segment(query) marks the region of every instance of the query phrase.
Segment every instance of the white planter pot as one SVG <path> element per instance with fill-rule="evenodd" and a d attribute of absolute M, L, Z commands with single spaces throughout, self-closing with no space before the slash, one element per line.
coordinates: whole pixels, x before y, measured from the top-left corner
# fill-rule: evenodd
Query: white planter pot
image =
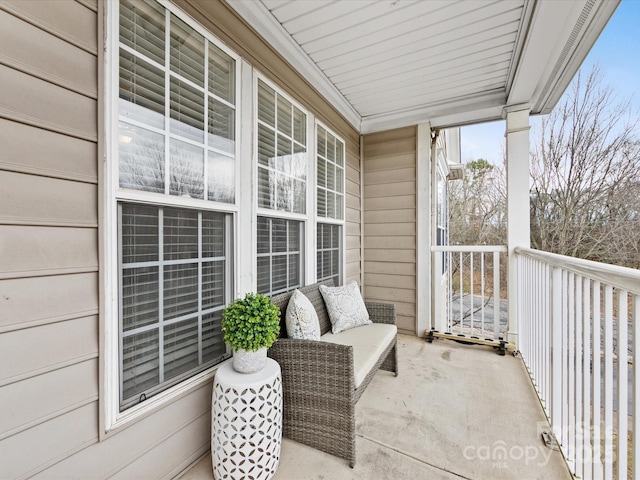
<path fill-rule="evenodd" d="M 256 351 L 249 351 L 242 349 L 234 350 L 233 359 L 233 367 L 237 372 L 244 373 L 254 373 L 263 369 L 265 365 L 267 356 L 267 348 L 263 347 Z"/>

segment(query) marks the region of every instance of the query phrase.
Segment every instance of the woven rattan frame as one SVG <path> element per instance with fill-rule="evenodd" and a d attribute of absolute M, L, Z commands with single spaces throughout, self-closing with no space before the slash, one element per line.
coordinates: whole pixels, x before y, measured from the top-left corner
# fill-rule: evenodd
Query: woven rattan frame
<path fill-rule="evenodd" d="M 279 363 L 282 371 L 283 393 L 283 436 L 347 460 L 352 468 L 356 462 L 355 419 L 355 405 L 377 371 L 383 369 L 398 374 L 397 350 L 395 338 L 384 351 L 374 366 L 356 390 L 354 382 L 353 347 L 311 340 L 298 340 L 286 338 L 285 316 L 291 292 L 274 296 L 271 301 L 281 309 L 281 338 L 268 350 L 268 355 Z M 324 302 L 319 290 L 319 284 L 333 286 L 332 280 L 299 289 L 310 299 L 318 314 L 322 334 L 330 331 L 331 326 Z M 396 324 L 396 305 L 366 302 L 366 306 L 372 321 L 376 323 Z"/>

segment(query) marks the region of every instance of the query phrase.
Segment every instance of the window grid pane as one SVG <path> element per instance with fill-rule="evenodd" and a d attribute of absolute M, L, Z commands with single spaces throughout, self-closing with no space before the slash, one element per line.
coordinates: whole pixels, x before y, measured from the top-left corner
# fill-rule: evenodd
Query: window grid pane
<path fill-rule="evenodd" d="M 154 2 L 122 0 L 120 11 L 120 98 L 119 103 L 120 137 L 120 187 L 235 204 L 236 71 L 236 61 L 186 23 Z M 165 121 L 165 111 L 170 115 L 168 130 Z M 167 15 L 171 16 L 167 32 L 165 28 Z M 169 64 L 164 65 L 168 49 Z M 169 180 L 165 182 L 165 172 L 169 173 Z"/>
<path fill-rule="evenodd" d="M 306 114 L 263 82 L 259 80 L 258 85 L 258 202 L 259 207 L 273 210 L 305 214 L 306 210 L 306 179 L 307 157 L 306 132 Z"/>
<path fill-rule="evenodd" d="M 342 281 L 342 225 L 332 224 L 318 223 L 317 228 L 317 250 L 316 254 L 317 260 L 317 281 L 321 281 L 333 279 L 335 285 L 341 285 Z"/>
<path fill-rule="evenodd" d="M 321 126 L 317 125 L 317 199 L 316 212 L 319 217 L 344 220 L 344 143 Z"/>
<path fill-rule="evenodd" d="M 302 271 L 302 229 L 303 223 L 298 221 L 277 218 L 263 217 L 258 217 L 257 242 L 258 257 L 257 262 L 257 291 L 266 295 L 272 295 L 301 287 Z"/>
<path fill-rule="evenodd" d="M 228 225 L 231 215 L 216 212 L 122 203 L 117 206 L 119 211 L 121 326 L 121 408 L 125 409 L 210 366 L 214 360 L 220 361 L 227 352 L 221 334 L 221 312 L 229 300 L 228 285 L 230 266 L 227 260 L 227 245 L 230 241 Z"/>

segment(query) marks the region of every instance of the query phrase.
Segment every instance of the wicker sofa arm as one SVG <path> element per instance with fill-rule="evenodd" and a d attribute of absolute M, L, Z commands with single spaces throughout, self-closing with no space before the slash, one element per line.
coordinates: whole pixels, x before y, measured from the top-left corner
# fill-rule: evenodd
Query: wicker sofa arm
<path fill-rule="evenodd" d="M 396 308 L 395 304 L 384 303 L 370 302 L 365 302 L 365 305 L 369 313 L 371 321 L 375 323 L 391 324 L 396 325 Z"/>
<path fill-rule="evenodd" d="M 321 394 L 325 395 L 329 392 L 339 391 L 343 394 L 354 391 L 353 347 L 319 341 L 279 338 L 268 351 L 268 355 L 281 365 L 282 371 L 283 383 L 309 395 Z"/>

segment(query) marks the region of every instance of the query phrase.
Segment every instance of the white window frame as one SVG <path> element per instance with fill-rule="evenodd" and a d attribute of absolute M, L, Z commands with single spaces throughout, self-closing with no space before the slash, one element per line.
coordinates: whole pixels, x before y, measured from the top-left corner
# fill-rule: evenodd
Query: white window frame
<path fill-rule="evenodd" d="M 101 332 L 104 330 L 103 343 L 101 390 L 100 394 L 103 425 L 101 436 L 108 435 L 190 390 L 213 378 L 215 366 L 197 374 L 157 394 L 142 403 L 120 412 L 120 389 L 119 372 L 121 368 L 119 354 L 119 305 L 118 224 L 117 205 L 119 201 L 200 210 L 210 210 L 233 215 L 231 238 L 238 238 L 240 202 L 241 124 L 243 97 L 241 78 L 241 57 L 167 0 L 157 0 L 160 5 L 179 18 L 235 60 L 236 113 L 235 120 L 235 204 L 231 204 L 139 191 L 122 191 L 119 186 L 118 142 L 119 58 L 119 1 L 106 3 L 105 100 L 104 110 L 105 118 L 105 153 L 102 176 L 102 198 L 101 251 L 104 293 L 104 309 Z M 234 274 L 232 284 L 226 287 L 238 292 L 238 274 Z M 235 249 L 232 268 L 237 273 L 239 249 Z"/>
<path fill-rule="evenodd" d="M 314 152 L 313 160 L 314 190 L 314 196 L 317 196 L 317 157 L 317 145 L 318 127 L 322 128 L 327 132 L 342 142 L 343 148 L 343 168 L 342 178 L 343 192 L 342 219 L 336 219 L 328 217 L 321 217 L 317 215 L 317 197 L 314 202 L 315 229 L 314 242 L 316 242 L 317 230 L 318 223 L 341 225 L 341 234 L 340 245 L 341 251 L 340 280 L 343 285 L 346 280 L 346 217 L 347 187 L 346 180 L 347 162 L 346 141 L 320 120 L 316 120 L 314 127 L 314 136 L 313 140 Z M 317 259 L 317 243 L 314 246 L 314 263 Z M 317 264 L 314 270 L 316 273 L 316 278 L 312 281 L 316 282 L 318 278 L 317 271 Z"/>

